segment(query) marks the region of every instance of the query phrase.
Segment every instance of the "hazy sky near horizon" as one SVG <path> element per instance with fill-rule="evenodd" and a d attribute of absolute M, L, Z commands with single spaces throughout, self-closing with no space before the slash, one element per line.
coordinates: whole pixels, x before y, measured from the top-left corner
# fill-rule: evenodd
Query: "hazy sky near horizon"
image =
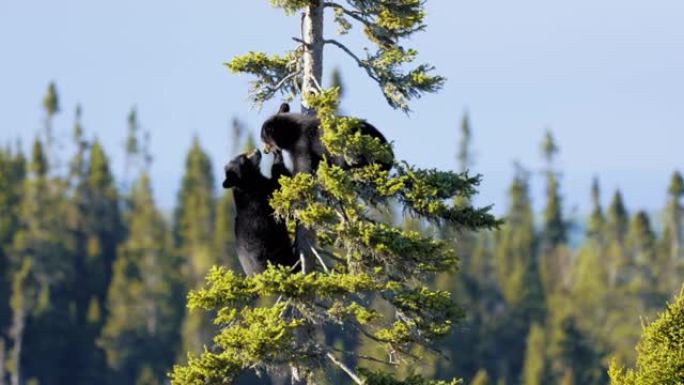
<path fill-rule="evenodd" d="M 406 43 L 420 51 L 419 61 L 428 62 L 449 79 L 442 91 L 413 102 L 410 116 L 388 108 L 376 86 L 348 59 L 333 47 L 326 48 L 325 71 L 340 66 L 347 92 L 342 106 L 345 113 L 366 118 L 394 142 L 396 156 L 423 167 L 454 168 L 459 119 L 466 109 L 471 118 L 476 156 L 473 170 L 485 174 L 479 203 L 494 203 L 497 213 L 506 209 L 505 191 L 511 179 L 514 159 L 536 172 L 541 168 L 540 143 L 544 130 L 550 127 L 559 142 L 565 208 L 587 210 L 591 177 L 597 175 L 602 181 L 604 205 L 615 187 L 622 188 L 629 210 L 644 208 L 655 211 L 664 204 L 665 190 L 673 169 L 684 171 L 684 3 L 680 0 L 578 0 L 570 2 L 482 0 L 478 1 L 431 0 L 427 2 L 427 30 Z M 213 159 L 219 186 L 221 165 L 229 159 L 230 118 L 238 116 L 256 133 L 263 120 L 278 107 L 277 99 L 260 110 L 252 109 L 246 98 L 249 77 L 232 75 L 221 64 L 233 56 L 253 50 L 279 53 L 292 47 L 299 26 L 298 17 L 285 17 L 280 10 L 271 8 L 267 1 L 192 0 L 100 1 L 76 0 L 0 0 L 0 143 L 22 138 L 25 146 L 42 126 L 41 101 L 49 81 L 56 81 L 63 109 L 54 122 L 65 143 L 69 141 L 76 103 L 82 103 L 86 133 L 103 141 L 117 173 L 121 175 L 127 112 L 136 105 L 142 127 L 151 132 L 153 160 L 152 175 L 156 196 L 162 207 L 172 208 L 183 170 L 184 157 L 194 134 Z M 539 199 L 542 192 L 541 178 L 535 173 L 533 195 Z M 354 35 L 344 39 L 361 48 L 361 39 Z M 335 35 L 335 27 L 328 25 L 326 35 Z"/>

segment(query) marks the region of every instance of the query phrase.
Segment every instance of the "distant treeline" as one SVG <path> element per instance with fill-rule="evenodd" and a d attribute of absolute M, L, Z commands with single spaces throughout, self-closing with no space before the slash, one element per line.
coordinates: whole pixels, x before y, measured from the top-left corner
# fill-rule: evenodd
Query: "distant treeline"
<path fill-rule="evenodd" d="M 53 118 L 60 110 L 58 91 L 51 84 L 44 99 L 45 127 L 36 136 L 27 155 L 18 145 L 0 148 L 0 384 L 24 385 L 131 384 L 145 385 L 167 383 L 166 374 L 174 362 L 184 361 L 186 352 L 211 348 L 209 316 L 185 310 L 186 292 L 201 285 L 210 266 L 217 264 L 239 269 L 233 250 L 233 203 L 230 193 L 217 194 L 212 164 L 196 139 L 187 154 L 172 220 L 166 220 L 154 202 L 149 175 L 148 136 L 140 130 L 135 110 L 128 116 L 124 181 L 115 181 L 104 146 L 81 126 L 78 106 L 72 132 L 73 154 L 60 154 L 53 138 Z M 518 166 L 510 186 L 506 224 L 496 232 L 474 235 L 450 228 L 437 228 L 405 217 L 387 218 L 421 231 L 436 232 L 446 239 L 452 239 L 461 259 L 461 272 L 438 276 L 433 286 L 450 291 L 464 309 L 464 320 L 454 327 L 455 333 L 435 351 L 417 351 L 420 368 L 398 368 L 407 374 L 413 371 L 444 378 L 461 377 L 469 384 L 541 384 L 586 385 L 607 383 L 606 369 L 612 356 L 625 364 L 632 364 L 642 318 L 653 316 L 680 287 L 684 276 L 684 251 L 682 247 L 682 199 L 684 183 L 680 174 L 674 172 L 670 185 L 663 187 L 669 197 L 661 217 L 663 232 L 654 233 L 652 219 L 644 212 L 629 213 L 618 190 L 605 211 L 599 203 L 599 184 L 596 180 L 591 191 L 593 207 L 581 245 L 571 249 L 568 244 L 569 223 L 563 211 L 559 171 L 553 168 L 558 147 L 549 132 L 543 140 L 542 155 L 546 162 L 546 195 L 542 223 L 535 223 L 529 191 L 529 174 Z M 470 124 L 465 116 L 460 126 L 462 141 L 454 146 L 462 172 L 471 167 Z M 254 146 L 238 122 L 234 122 L 234 150 Z M 348 338 L 339 341 L 340 348 L 362 353 L 371 347 Z"/>

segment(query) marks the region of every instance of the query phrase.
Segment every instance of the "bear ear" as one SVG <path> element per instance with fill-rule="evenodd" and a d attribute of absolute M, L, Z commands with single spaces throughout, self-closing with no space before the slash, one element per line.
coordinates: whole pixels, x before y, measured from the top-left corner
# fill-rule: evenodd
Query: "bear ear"
<path fill-rule="evenodd" d="M 250 153 L 247 157 L 247 158 L 255 167 L 259 167 L 261 158 L 261 152 L 258 150 L 260 149 L 256 149 Z"/>
<path fill-rule="evenodd" d="M 285 102 L 280 105 L 278 112 L 278 114 L 283 113 L 288 113 L 290 112 L 290 108 L 289 104 Z"/>

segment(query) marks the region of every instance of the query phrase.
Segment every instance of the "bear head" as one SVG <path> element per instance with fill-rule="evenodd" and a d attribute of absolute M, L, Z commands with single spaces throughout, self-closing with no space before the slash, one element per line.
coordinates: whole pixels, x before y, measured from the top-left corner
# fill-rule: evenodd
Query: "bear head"
<path fill-rule="evenodd" d="M 259 182 L 264 178 L 260 171 L 261 152 L 257 149 L 248 154 L 243 154 L 239 155 L 232 160 L 224 167 L 225 177 L 222 186 L 227 189 L 234 187 L 241 188 L 248 188 L 259 185 Z"/>
<path fill-rule="evenodd" d="M 279 113 L 270 117 L 263 123 L 261 131 L 261 139 L 264 145 L 264 152 L 269 153 L 274 150 L 291 150 L 300 138 L 302 131 L 303 125 L 298 118 L 298 114 L 283 113 Z"/>

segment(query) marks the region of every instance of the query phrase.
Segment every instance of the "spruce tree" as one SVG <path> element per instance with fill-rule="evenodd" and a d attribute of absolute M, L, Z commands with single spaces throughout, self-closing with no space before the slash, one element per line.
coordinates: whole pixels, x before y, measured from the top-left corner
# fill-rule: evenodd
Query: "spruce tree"
<path fill-rule="evenodd" d="M 75 371 L 73 383 L 88 383 L 104 381 L 105 368 L 103 354 L 94 344 L 102 324 L 101 316 L 108 284 L 105 265 L 111 264 L 115 250 L 117 237 L 116 233 L 98 234 L 97 228 L 106 228 L 113 225 L 114 229 L 118 229 L 118 215 L 113 217 L 109 212 L 98 207 L 92 187 L 98 187 L 91 184 L 91 174 L 94 166 L 101 172 L 105 172 L 108 185 L 104 188 L 114 189 L 108 169 L 107 160 L 104 158 L 100 144 L 93 145 L 85 139 L 81 119 L 81 109 L 79 105 L 75 112 L 76 117 L 73 129 L 73 139 L 76 152 L 70 162 L 69 181 L 70 189 L 68 217 L 66 223 L 72 239 L 70 251 L 73 255 L 73 278 L 68 284 L 68 295 L 75 308 L 75 313 L 71 327 L 72 354 L 71 359 L 80 370 Z M 110 204 L 118 214 L 118 202 L 115 190 Z M 113 245 L 103 255 L 100 244 L 104 241 Z M 105 261 L 108 253 L 109 259 Z"/>
<path fill-rule="evenodd" d="M 187 155 L 185 165 L 185 170 L 178 195 L 178 202 L 174 214 L 174 235 L 176 246 L 184 259 L 184 278 L 187 288 L 193 289 L 199 286 L 212 265 L 218 262 L 212 246 L 215 235 L 214 229 L 215 221 L 215 206 L 214 177 L 209 157 L 202 149 L 196 137 Z M 203 345 L 209 343 L 212 330 L 211 322 L 199 312 L 186 314 L 183 326 L 183 351 L 201 352 Z"/>
<path fill-rule="evenodd" d="M 537 323 L 533 323 L 530 327 L 526 342 L 524 365 L 522 372 L 521 385 L 540 385 L 544 384 L 549 380 L 548 376 L 547 347 L 545 332 L 543 328 Z"/>
<path fill-rule="evenodd" d="M 56 114 L 60 112 L 60 101 L 55 82 L 50 82 L 47 89 L 42 102 L 45 115 L 44 127 L 45 131 L 44 136 L 44 143 L 48 161 L 54 169 L 59 167 L 59 162 L 57 158 L 53 123 L 53 119 Z"/>
<path fill-rule="evenodd" d="M 644 309 L 637 293 L 635 283 L 638 283 L 635 252 L 641 252 L 633 247 L 643 243 L 643 239 L 638 241 L 634 239 L 652 232 L 649 225 L 645 226 L 645 215 L 641 215 L 641 219 L 634 219 L 631 232 L 629 216 L 621 193 L 618 189 L 613 196 L 607 210 L 604 237 L 607 243 L 604 265 L 608 272 L 608 292 L 605 305 L 606 309 L 606 318 L 604 323 L 603 334 L 614 356 L 622 362 L 633 362 L 635 356 L 633 347 L 639 336 L 639 322 L 632 315 L 642 313 Z"/>
<path fill-rule="evenodd" d="M 684 195 L 684 180 L 679 172 L 674 172 L 672 176 L 668 189 L 668 198 L 663 217 L 664 221 L 663 226 L 663 233 L 660 242 L 660 251 L 662 255 L 660 262 L 665 269 L 662 273 L 662 281 L 660 285 L 667 292 L 673 291 L 679 284 L 682 276 L 684 278 L 684 253 L 682 253 L 682 237 L 684 236 L 682 228 L 684 224 L 682 217 L 684 214 L 684 208 L 682 205 L 682 198 Z"/>
<path fill-rule="evenodd" d="M 77 211 L 74 224 L 76 269 L 76 274 L 72 290 L 76 302 L 77 314 L 75 327 L 77 336 L 73 339 L 81 342 L 81 364 L 82 370 L 78 371 L 80 383 L 104 382 L 107 366 L 102 352 L 95 344 L 106 318 L 106 307 L 107 291 L 112 279 L 112 266 L 116 256 L 116 251 L 123 234 L 123 227 L 119 209 L 119 197 L 110 168 L 108 159 L 100 142 L 96 140 L 90 144 L 87 162 L 73 198 L 73 204 Z"/>
<path fill-rule="evenodd" d="M 573 283 L 571 294 L 573 312 L 581 316 L 577 321 L 583 330 L 590 331 L 592 336 L 599 336 L 607 332 L 606 327 L 607 308 L 611 305 L 607 302 L 610 294 L 609 287 L 605 284 L 608 280 L 608 270 L 605 265 L 604 254 L 606 249 L 596 242 L 589 240 L 583 244 L 577 252 L 576 261 L 572 269 Z"/>
<path fill-rule="evenodd" d="M 341 72 L 339 67 L 335 67 L 331 73 L 330 78 L 330 88 L 334 88 L 338 89 L 338 96 L 341 101 L 345 97 L 345 89 L 342 78 Z"/>
<path fill-rule="evenodd" d="M 679 261 L 681 258 L 680 252 L 682 241 L 682 216 L 684 212 L 682 205 L 681 200 L 684 195 L 684 180 L 679 172 L 674 172 L 672 176 L 670 184 L 668 188 L 668 202 L 666 211 L 665 232 L 671 243 L 670 250 L 671 259 Z"/>
<path fill-rule="evenodd" d="M 194 282 L 199 282 L 214 263 L 210 252 L 206 248 L 210 245 L 213 234 L 215 197 L 214 196 L 214 177 L 210 160 L 208 156 L 202 149 L 196 137 L 186 157 L 185 170 L 178 195 L 178 203 L 174 213 L 174 235 L 177 245 L 180 249 L 182 254 L 187 256 L 190 279 Z"/>
<path fill-rule="evenodd" d="M 592 210 L 587 225 L 584 242 L 578 249 L 572 271 L 573 280 L 572 295 L 572 301 L 574 313 L 583 316 L 578 319 L 584 330 L 593 331 L 594 336 L 602 334 L 605 328 L 608 288 L 606 284 L 608 280 L 608 271 L 605 261 L 606 246 L 604 238 L 605 218 L 600 202 L 600 192 L 598 179 L 596 177 L 592 182 L 591 192 Z"/>
<path fill-rule="evenodd" d="M 4 347 L 9 346 L 7 332 L 11 318 L 11 311 L 9 303 L 13 266 L 10 256 L 13 239 L 20 226 L 21 221 L 20 214 L 20 206 L 26 172 L 25 158 L 19 149 L 13 150 L 9 147 L 0 149 L 0 213 L 1 211 L 0 221 L 0 339 Z"/>
<path fill-rule="evenodd" d="M 537 257 L 538 242 L 534 229 L 532 205 L 529 194 L 528 174 L 526 170 L 518 166 L 509 191 L 509 208 L 507 212 L 504 226 L 495 235 L 494 258 L 497 281 L 504 299 L 505 313 L 499 314 L 494 325 L 495 329 L 486 338 L 492 338 L 492 342 L 489 346 L 495 356 L 498 377 L 502 377 L 512 384 L 520 379 L 523 366 L 523 355 L 518 353 L 524 351 L 529 328 L 532 322 L 542 322 L 546 314 L 545 299 Z"/>
<path fill-rule="evenodd" d="M 72 299 L 69 293 L 69 286 L 74 277 L 73 256 L 69 246 L 71 236 L 63 220 L 68 217 L 68 202 L 65 195 L 64 180 L 48 176 L 49 166 L 42 142 L 36 138 L 33 144 L 28 176 L 24 183 L 22 200 L 20 204 L 20 228 L 14 235 L 11 257 L 15 267 L 13 281 L 12 302 L 22 305 L 13 306 L 12 336 L 14 356 L 10 371 L 13 377 L 13 382 L 34 377 L 47 385 L 74 379 L 73 361 L 68 360 L 69 339 L 63 337 L 73 335 L 73 318 L 69 311 Z"/>
<path fill-rule="evenodd" d="M 112 267 L 116 254 L 116 249 L 122 237 L 123 228 L 119 204 L 119 195 L 113 175 L 109 164 L 109 160 L 100 141 L 96 139 L 91 146 L 86 177 L 87 211 L 88 245 L 87 249 L 88 263 L 88 268 L 93 276 L 92 291 L 94 296 L 90 300 L 95 300 L 101 308 L 106 301 L 107 289 L 112 279 Z"/>
<path fill-rule="evenodd" d="M 472 164 L 473 158 L 471 149 L 472 133 L 471 134 L 470 120 L 468 114 L 464 113 L 461 120 L 460 129 L 460 139 L 457 156 L 459 171 L 463 172 L 467 171 Z"/>
<path fill-rule="evenodd" d="M 544 302 L 543 291 L 540 280 L 540 272 L 536 256 L 537 240 L 535 233 L 532 206 L 529 194 L 528 174 L 519 167 L 509 189 L 509 206 L 505 224 L 496 236 L 495 256 L 497 276 L 504 297 L 509 305 L 519 310 L 527 322 L 534 320 L 542 321 L 544 313 Z"/>
<path fill-rule="evenodd" d="M 570 284 L 568 274 L 572 263 L 570 251 L 567 246 L 567 225 L 563 216 L 562 201 L 559 190 L 559 177 L 554 165 L 559 150 L 551 131 L 546 131 L 541 147 L 542 153 L 545 163 L 546 192 L 545 199 L 545 205 L 543 210 L 539 252 L 539 269 L 548 302 L 555 302 L 554 295 L 567 288 Z"/>
<path fill-rule="evenodd" d="M 546 202 L 543 214 L 543 222 L 542 243 L 545 248 L 552 249 L 566 242 L 567 238 L 567 231 L 565 221 L 563 217 L 561 200 L 559 192 L 558 177 L 553 167 L 554 161 L 559 150 L 551 131 L 547 131 L 542 142 L 542 152 L 546 165 Z"/>
<path fill-rule="evenodd" d="M 623 201 L 621 190 L 616 190 L 607 209 L 606 218 L 606 223 L 604 229 L 604 238 L 607 243 L 608 249 L 606 253 L 607 264 L 609 272 L 609 285 L 614 288 L 619 284 L 618 279 L 619 279 L 621 266 L 625 264 L 624 260 L 626 255 L 625 244 L 624 244 L 628 229 L 629 223 L 629 216 Z"/>
<path fill-rule="evenodd" d="M 235 215 L 234 203 L 231 191 L 224 191 L 217 200 L 216 207 L 216 213 L 214 227 L 213 249 L 212 253 L 216 256 L 218 264 L 230 266 L 234 270 L 238 272 L 241 268 L 234 254 L 235 247 L 234 238 L 234 223 L 233 219 Z"/>
<path fill-rule="evenodd" d="M 606 383 L 606 368 L 602 366 L 603 354 L 598 348 L 596 342 L 590 338 L 579 328 L 575 319 L 573 316 L 567 316 L 562 321 L 554 342 L 554 352 L 552 356 L 556 378 L 563 384 L 592 385 L 598 385 Z"/>
<path fill-rule="evenodd" d="M 125 145 L 126 158 L 124 174 L 127 176 L 131 167 L 134 167 L 135 159 L 140 152 L 140 137 L 139 130 L 140 130 L 138 122 L 137 111 L 135 108 L 131 108 L 127 117 L 127 135 Z"/>
<path fill-rule="evenodd" d="M 602 242 L 601 236 L 603 232 L 603 228 L 605 224 L 605 219 L 600 200 L 600 187 L 598 178 L 595 177 L 592 182 L 591 193 L 591 201 L 592 207 L 590 217 L 587 226 L 586 236 L 597 241 Z"/>
<path fill-rule="evenodd" d="M 131 178 L 139 176 L 141 172 L 145 172 L 149 169 L 152 159 L 152 157 L 149 151 L 149 144 L 150 136 L 149 131 L 143 131 L 140 126 L 137 109 L 133 106 L 127 116 L 127 136 L 125 142 L 125 154 L 123 182 L 123 189 L 125 193 L 128 193 Z"/>
<path fill-rule="evenodd" d="M 99 339 L 99 345 L 105 351 L 107 362 L 113 373 L 109 383 L 116 384 L 132 384 L 141 381 L 149 383 L 150 371 L 160 384 L 176 358 L 183 310 L 177 299 L 184 293 L 180 273 L 181 260 L 173 253 L 171 232 L 154 203 L 148 175 L 144 172 L 133 186 L 130 198 L 130 210 L 127 215 L 128 236 L 118 250 L 113 269 L 113 276 L 107 299 L 108 316 Z"/>
<path fill-rule="evenodd" d="M 6 369 L 11 365 L 6 365 L 11 352 L 13 334 L 11 329 L 12 321 L 12 282 L 17 279 L 21 280 L 20 276 L 16 278 L 17 262 L 11 260 L 12 246 L 12 241 L 15 235 L 19 231 L 21 222 L 20 213 L 20 205 L 26 171 L 25 159 L 17 145 L 17 149 L 13 151 L 10 147 L 0 149 L 0 210 L 1 214 L 0 219 L 0 367 L 0 383 L 6 384 L 8 379 Z"/>
<path fill-rule="evenodd" d="M 611 385 L 660 385 L 665 384 L 672 385 L 684 383 L 684 327 L 684 285 L 672 303 L 651 323 L 644 328 L 639 342 L 636 348 L 637 354 L 636 365 L 634 369 L 623 370 L 618 361 L 612 361 L 609 372 Z"/>
<path fill-rule="evenodd" d="M 668 295 L 662 291 L 661 278 L 666 277 L 667 271 L 663 269 L 667 267 L 659 257 L 656 242 L 656 236 L 648 216 L 644 211 L 638 211 L 631 222 L 626 240 L 627 250 L 627 265 L 625 269 L 629 292 L 634 296 L 638 305 L 639 314 L 647 315 L 664 305 Z"/>
<path fill-rule="evenodd" d="M 315 335 L 322 326 L 334 327 L 342 334 L 351 328 L 385 349 L 385 354 L 371 357 L 356 356 L 357 360 L 383 361 L 390 367 L 411 358 L 409 353 L 417 346 L 429 347 L 448 333 L 459 314 L 448 292 L 427 288 L 427 280 L 436 273 L 456 268 L 457 259 L 447 243 L 412 231 L 407 231 L 370 218 L 369 209 L 399 202 L 406 212 L 437 224 L 449 223 L 473 230 L 495 226 L 498 222 L 484 209 L 452 206 L 454 196 L 474 194 L 479 177 L 434 170 L 422 170 L 397 161 L 391 174 L 376 164 L 347 171 L 323 161 L 315 174 L 300 173 L 291 178 L 281 178 L 281 189 L 275 193 L 271 203 L 279 217 L 316 235 L 320 252 L 312 252 L 317 268 L 309 264 L 304 272 L 294 273 L 288 269 L 271 267 L 261 274 L 245 277 L 221 267 L 213 268 L 203 289 L 190 293 L 189 307 L 217 311 L 215 323 L 222 327 L 211 350 L 190 357 L 187 366 L 177 366 L 171 375 L 173 384 L 226 384 L 249 369 L 266 370 L 285 364 L 291 366 L 294 381 L 317 382 L 328 370 L 337 370 L 359 384 L 403 384 L 387 371 L 363 369 L 363 363 L 354 368 L 344 364 L 343 357 L 354 352 L 341 352 Z M 371 160 L 391 161 L 388 146 L 370 137 L 354 133 L 359 119 L 337 117 L 337 90 L 321 90 L 323 45 L 332 45 L 342 49 L 377 82 L 390 106 L 407 111 L 409 99 L 439 89 L 444 79 L 429 74 L 430 67 L 422 64 L 403 73 L 417 51 L 399 46 L 399 40 L 423 28 L 423 3 L 416 1 L 350 1 L 346 3 L 292 0 L 273 0 L 273 4 L 290 13 L 302 11 L 302 37 L 295 39 L 300 45 L 282 57 L 255 53 L 233 59 L 228 65 L 232 71 L 257 74 L 251 94 L 255 103 L 263 102 L 279 91 L 295 94 L 301 89 L 304 112 L 317 114 L 321 122 L 322 141 L 331 154 L 346 157 L 361 153 Z M 378 50 L 362 59 L 337 40 L 323 38 L 324 8 L 332 8 L 335 21 L 344 33 L 357 21 Z M 434 383 L 417 375 L 410 375 L 405 382 L 415 384 Z M 376 299 L 392 310 L 388 315 L 370 305 Z M 269 305 L 255 306 L 255 299 L 262 297 L 275 298 Z"/>
<path fill-rule="evenodd" d="M 489 244 L 491 233 L 477 234 L 449 225 L 436 228 L 442 238 L 450 242 L 460 259 L 459 273 L 445 272 L 437 276 L 434 285 L 436 289 L 448 291 L 454 297 L 458 296 L 459 305 L 463 307 L 465 314 L 461 327 L 457 328 L 449 337 L 445 338 L 440 348 L 449 354 L 450 360 L 438 360 L 439 368 L 437 373 L 439 378 L 449 378 L 457 376 L 470 377 L 477 375 L 476 370 L 491 370 L 485 357 L 491 353 L 482 348 L 478 352 L 485 351 L 480 354 L 475 354 L 478 345 L 485 345 L 480 337 L 492 328 L 492 320 L 496 318 L 494 309 L 501 304 L 501 293 L 497 285 L 491 249 Z M 456 156 L 458 172 L 464 173 L 475 164 L 472 157 L 472 134 L 468 116 L 464 114 L 458 127 L 460 133 Z M 462 196 L 454 198 L 454 206 L 467 206 L 471 203 L 468 199 Z M 488 337 L 495 340 L 494 334 Z"/>
<path fill-rule="evenodd" d="M 631 255 L 629 259 L 630 263 L 636 265 L 652 265 L 655 261 L 656 247 L 655 249 L 656 236 L 652 228 L 648 214 L 643 211 L 638 211 L 634 216 L 630 223 L 626 240 L 626 245 Z"/>
<path fill-rule="evenodd" d="M 619 244 L 623 244 L 628 229 L 629 217 L 625 206 L 623 200 L 622 194 L 620 190 L 616 190 L 607 211 L 606 233 L 609 240 Z"/>

